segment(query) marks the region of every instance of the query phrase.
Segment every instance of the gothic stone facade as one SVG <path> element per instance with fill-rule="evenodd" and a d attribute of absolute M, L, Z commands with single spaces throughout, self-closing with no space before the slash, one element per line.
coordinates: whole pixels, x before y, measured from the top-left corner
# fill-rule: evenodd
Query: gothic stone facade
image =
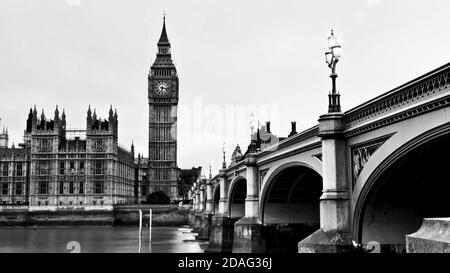
<path fill-rule="evenodd" d="M 5 146 L 0 147 L 0 204 L 17 204 L 19 205 L 28 203 L 29 181 L 29 172 L 30 166 L 29 153 L 29 149 L 23 148 L 15 148 L 13 144 L 12 149 Z"/>
<path fill-rule="evenodd" d="M 139 154 L 137 158 L 135 159 L 136 169 L 136 174 L 137 186 L 136 190 L 137 202 L 138 204 L 142 204 L 147 202 L 147 198 L 149 187 L 148 189 L 149 179 L 149 175 L 148 158 L 144 158 Z"/>
<path fill-rule="evenodd" d="M 110 108 L 108 120 L 98 119 L 95 110 L 92 116 L 90 106 L 87 115 L 86 129 L 80 130 L 72 130 L 66 129 L 66 117 L 64 110 L 60 117 L 57 107 L 54 114 L 54 119 L 46 119 L 43 111 L 39 118 L 36 109 L 30 111 L 24 136 L 24 144 L 19 148 L 10 148 L 6 147 L 0 148 L 1 184 L 0 201 L 4 204 L 28 204 L 32 206 L 95 206 L 119 204 L 130 204 L 135 202 L 135 176 L 134 147 L 129 151 L 118 145 L 118 115 Z"/>

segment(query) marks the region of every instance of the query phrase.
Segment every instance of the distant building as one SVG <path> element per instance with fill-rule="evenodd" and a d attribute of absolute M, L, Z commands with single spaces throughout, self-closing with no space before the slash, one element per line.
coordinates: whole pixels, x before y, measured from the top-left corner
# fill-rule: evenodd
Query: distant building
<path fill-rule="evenodd" d="M 3 127 L 3 129 L 1 133 L 0 134 L 0 148 L 3 148 L 8 147 L 8 142 L 9 140 L 7 128 Z"/>
<path fill-rule="evenodd" d="M 64 109 L 60 117 L 58 108 L 54 111 L 54 119 L 46 119 L 43 109 L 39 118 L 36 108 L 30 110 L 24 135 L 24 143 L 18 148 L 14 147 L 8 148 L 7 144 L 0 147 L 0 166 L 1 170 L 0 183 L 0 204 L 28 204 L 32 206 L 89 206 L 123 204 L 131 204 L 136 202 L 136 165 L 134 159 L 134 146 L 130 151 L 118 145 L 118 115 L 110 107 L 108 119 L 102 120 L 88 107 L 85 129 L 66 129 L 66 117 Z"/>
<path fill-rule="evenodd" d="M 138 204 L 142 204 L 147 202 L 147 196 L 149 193 L 149 169 L 148 158 L 145 158 L 140 155 L 137 155 L 139 156 L 135 159 L 136 169 L 136 175 L 137 185 L 136 190 L 137 202 Z"/>
<path fill-rule="evenodd" d="M 30 175 L 29 176 L 30 164 L 29 148 L 16 148 L 14 143 L 11 148 L 3 145 L 0 148 L 0 204 L 28 204 Z"/>

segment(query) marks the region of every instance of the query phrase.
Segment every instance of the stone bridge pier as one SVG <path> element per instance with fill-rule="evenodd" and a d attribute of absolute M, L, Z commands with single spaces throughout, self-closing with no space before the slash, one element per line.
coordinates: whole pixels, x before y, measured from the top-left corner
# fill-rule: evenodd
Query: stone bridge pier
<path fill-rule="evenodd" d="M 204 191 L 202 186 L 200 185 L 197 191 L 194 196 L 194 212 L 195 210 L 194 217 L 194 223 L 193 232 L 200 232 L 201 225 L 202 219 L 202 213 L 204 210 Z"/>
<path fill-rule="evenodd" d="M 244 165 L 246 166 L 246 180 L 247 194 L 245 200 L 245 212 L 244 216 L 234 224 L 233 253 L 257 253 L 264 252 L 264 246 L 262 238 L 262 225 L 259 216 L 259 190 L 257 176 L 257 171 L 256 158 L 255 154 L 249 154 L 245 159 Z"/>
<path fill-rule="evenodd" d="M 229 205 L 228 198 L 228 189 L 227 174 L 225 169 L 221 169 L 219 172 L 219 206 L 218 213 L 211 217 L 211 230 L 209 243 L 207 251 L 210 252 L 232 252 L 234 230 L 233 223 L 230 218 L 228 209 Z"/>
<path fill-rule="evenodd" d="M 319 134 L 322 144 L 322 157 L 323 193 L 320 199 L 320 229 L 301 241 L 298 245 L 298 252 L 337 252 L 346 251 L 352 246 L 350 228 L 350 204 L 347 180 L 347 167 L 346 151 L 347 147 L 343 132 L 345 125 L 342 113 L 328 113 L 320 117 L 319 122 Z"/>
<path fill-rule="evenodd" d="M 211 223 L 211 218 L 214 213 L 213 202 L 213 194 L 212 183 L 211 178 L 204 181 L 206 182 L 200 192 L 200 196 L 204 198 L 205 194 L 206 197 L 204 210 L 200 210 L 198 215 L 200 224 L 197 239 L 202 240 L 209 240 L 210 235 Z"/>

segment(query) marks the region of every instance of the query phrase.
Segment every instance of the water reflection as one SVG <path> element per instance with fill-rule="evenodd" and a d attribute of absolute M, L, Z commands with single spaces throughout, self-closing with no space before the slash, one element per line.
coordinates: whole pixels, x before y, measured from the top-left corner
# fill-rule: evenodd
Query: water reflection
<path fill-rule="evenodd" d="M 174 227 L 152 227 L 152 243 L 149 242 L 149 233 L 148 229 L 143 229 L 141 245 L 139 249 L 139 233 L 137 227 L 98 227 L 41 227 L 37 228 L 27 227 L 4 227 L 0 228 L 0 252 L 5 253 L 25 252 L 32 253 L 40 252 L 61 253 L 77 252 L 77 243 L 79 243 L 79 252 L 84 253 L 135 253 L 139 252 L 144 253 L 191 253 L 204 252 L 207 246 L 207 242 L 195 240 L 195 233 L 192 233 L 190 228 L 184 227 L 180 228 Z"/>

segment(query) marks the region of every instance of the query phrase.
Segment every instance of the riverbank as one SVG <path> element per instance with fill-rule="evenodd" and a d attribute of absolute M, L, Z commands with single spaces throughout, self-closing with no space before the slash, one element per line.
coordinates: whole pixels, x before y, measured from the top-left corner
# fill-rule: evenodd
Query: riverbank
<path fill-rule="evenodd" d="M 116 225 L 120 226 L 125 225 L 137 225 L 139 221 L 139 210 L 143 211 L 143 223 L 145 227 L 149 222 L 150 208 L 152 211 L 152 226 L 181 226 L 189 224 L 189 209 L 185 207 L 180 207 L 177 205 L 131 205 L 127 206 L 121 205 L 121 206 L 75 207 L 40 207 L 18 206 L 0 207 L 0 226 L 65 226 L 63 225 L 74 226 L 106 225 L 111 226 Z"/>

